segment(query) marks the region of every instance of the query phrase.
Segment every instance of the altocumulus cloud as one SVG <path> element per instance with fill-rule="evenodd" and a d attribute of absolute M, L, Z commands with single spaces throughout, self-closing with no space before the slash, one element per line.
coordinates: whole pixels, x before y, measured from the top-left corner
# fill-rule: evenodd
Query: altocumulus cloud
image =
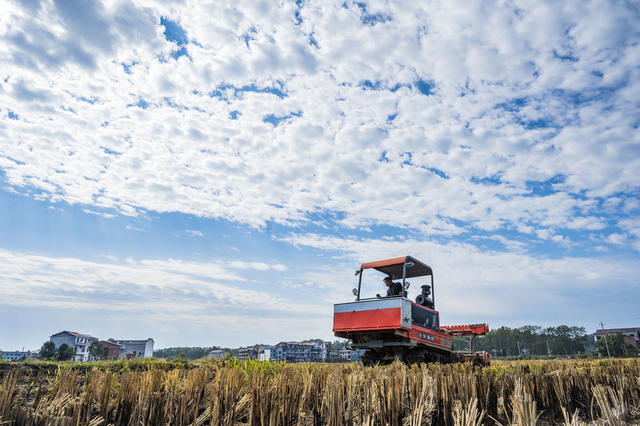
<path fill-rule="evenodd" d="M 145 210 L 182 212 L 261 225 L 268 221 L 295 224 L 318 212 L 341 211 L 344 226 L 379 224 L 414 227 L 426 233 L 452 234 L 470 230 L 517 229 L 533 237 L 550 238 L 565 229 L 594 230 L 615 228 L 637 246 L 637 237 L 618 225 L 617 218 L 637 215 L 637 207 L 624 209 L 637 199 L 639 161 L 638 124 L 638 9 L 612 3 L 565 2 L 561 8 L 545 2 L 471 5 L 453 2 L 434 3 L 427 8 L 389 3 L 313 2 L 272 4 L 249 2 L 217 5 L 120 2 L 116 5 L 89 2 L 70 9 L 65 2 L 43 2 L 35 9 L 20 3 L 10 4 L 1 24 L 3 138 L 11 142 L 0 146 L 0 165 L 13 188 L 35 188 L 51 199 L 104 207 L 132 215 Z M 607 214 L 601 208 L 612 196 L 618 199 Z M 189 54 L 175 59 L 170 54 L 183 47 Z M 185 34 L 168 36 L 177 27 Z"/>
<path fill-rule="evenodd" d="M 429 243 L 429 253 L 456 247 L 460 256 L 488 248 L 494 262 L 509 261 L 501 255 L 515 253 L 533 266 L 545 252 L 561 259 L 570 253 L 583 259 L 604 254 L 634 256 L 640 248 L 639 220 L 640 117 L 640 10 L 631 3 L 568 1 L 465 2 L 443 1 L 430 3 L 326 1 L 180 3 L 145 0 L 112 3 L 86 2 L 70 8 L 64 1 L 8 2 L 0 21 L 0 161 L 3 182 L 11 191 L 123 215 L 173 212 L 235 222 L 261 228 L 277 223 L 289 231 L 279 239 L 331 252 L 341 246 L 340 256 L 367 256 L 360 246 L 371 237 L 351 238 L 344 233 L 366 234 L 385 227 L 411 237 L 379 251 L 380 256 Z M 296 230 L 317 225 L 337 234 L 331 245 Z"/>

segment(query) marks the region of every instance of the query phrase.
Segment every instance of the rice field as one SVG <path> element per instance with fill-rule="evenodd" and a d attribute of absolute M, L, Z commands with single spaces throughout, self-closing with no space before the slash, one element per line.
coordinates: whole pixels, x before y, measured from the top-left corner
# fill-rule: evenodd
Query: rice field
<path fill-rule="evenodd" d="M 43 363 L 0 365 L 0 424 L 23 425 L 391 425 L 541 425 L 554 424 L 577 425 L 593 424 L 602 425 L 640 424 L 640 359 L 564 360 L 494 362 L 491 367 L 482 369 L 466 364 L 442 365 L 438 364 L 404 365 L 398 363 L 383 367 L 364 367 L 359 364 L 296 364 L 226 361 L 202 361 L 187 363 L 156 361 L 107 362 L 76 364 L 49 364 Z"/>

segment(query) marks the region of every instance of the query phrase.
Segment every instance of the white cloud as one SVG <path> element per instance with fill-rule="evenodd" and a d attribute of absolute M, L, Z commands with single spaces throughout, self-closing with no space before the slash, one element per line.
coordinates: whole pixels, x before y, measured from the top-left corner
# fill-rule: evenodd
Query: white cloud
<path fill-rule="evenodd" d="M 261 262 L 232 261 L 227 263 L 229 267 L 234 269 L 247 270 L 251 270 L 266 271 L 270 270 L 279 271 L 285 271 L 288 269 L 285 265 L 277 263 L 272 264 Z"/>
<path fill-rule="evenodd" d="M 612 244 L 619 245 L 624 245 L 627 243 L 627 239 L 625 235 L 616 233 L 607 236 L 606 241 Z"/>
<path fill-rule="evenodd" d="M 373 25 L 355 2 L 307 2 L 299 10 L 293 2 L 274 4 L 241 3 L 208 5 L 200 2 L 170 3 L 144 1 L 86 5 L 69 10 L 61 3 L 43 2 L 37 13 L 18 3 L 10 3 L 1 25 L 0 135 L 12 143 L 0 145 L 0 165 L 10 186 L 32 190 L 40 196 L 135 215 L 139 210 L 174 211 L 259 225 L 269 220 L 292 224 L 327 210 L 345 213 L 340 223 L 352 227 L 386 224 L 418 229 L 429 235 L 456 235 L 473 227 L 491 232 L 509 226 L 534 235 L 552 235 L 561 229 L 598 230 L 605 226 L 593 198 L 636 190 L 640 156 L 627 154 L 638 150 L 640 139 L 635 129 L 639 94 L 636 12 L 611 1 L 587 7 L 581 2 L 482 3 L 436 2 L 426 7 L 394 3 L 368 3 L 365 14 L 390 17 Z M 186 30 L 188 57 L 171 58 L 178 46 L 164 39 L 160 15 L 178 22 Z M 529 181 L 545 181 L 559 175 L 567 177 L 554 185 L 555 194 L 532 194 Z M 433 83 L 431 96 L 425 96 L 417 90 L 417 80 Z M 607 212 L 615 217 L 629 204 L 608 203 Z M 286 118 L 276 126 L 262 119 L 269 115 Z M 499 176 L 500 180 L 486 184 L 474 180 Z M 253 86 L 257 91 L 233 89 Z M 208 96 L 219 89 L 222 97 Z"/>
<path fill-rule="evenodd" d="M 437 304 L 444 322 L 487 321 L 493 325 L 536 323 L 573 323 L 596 327 L 595 315 L 615 317 L 616 306 L 625 304 L 625 300 L 619 300 L 619 295 L 637 292 L 637 277 L 640 272 L 640 265 L 632 259 L 571 257 L 551 258 L 515 252 L 508 253 L 479 249 L 471 245 L 458 243 L 440 244 L 412 239 L 401 241 L 328 237 L 315 234 L 290 235 L 286 240 L 300 247 L 308 247 L 338 253 L 343 257 L 337 269 L 308 272 L 305 276 L 315 285 L 333 290 L 328 299 L 348 299 L 350 290 L 357 282 L 352 273 L 360 263 L 406 255 L 412 255 L 430 265 L 434 272 Z M 365 271 L 363 281 L 366 295 L 371 296 L 383 289 L 380 280 L 383 275 Z M 618 322 L 623 321 L 627 307 L 620 307 Z M 414 293 L 419 288 L 420 280 L 415 278 L 411 280 Z M 599 300 L 594 300 L 594 294 L 599 294 Z"/>
<path fill-rule="evenodd" d="M 115 215 L 110 213 L 99 212 L 93 211 L 89 209 L 83 209 L 83 210 L 85 213 L 99 216 L 106 218 L 111 218 L 115 217 Z"/>
<path fill-rule="evenodd" d="M 190 237 L 204 237 L 204 235 L 201 231 L 197 230 L 186 230 L 185 233 Z"/>
<path fill-rule="evenodd" d="M 310 326 L 309 331 L 328 335 L 330 328 L 323 329 L 322 324 L 330 319 L 330 305 L 310 301 L 292 300 L 285 291 L 281 297 L 272 283 L 268 289 L 255 290 L 247 284 L 242 271 L 230 271 L 228 267 L 239 266 L 232 262 L 188 262 L 176 259 L 156 260 L 137 260 L 129 258 L 123 263 L 117 263 L 110 257 L 111 263 L 105 263 L 0 250 L 0 260 L 4 265 L 0 280 L 3 295 L 0 304 L 6 308 L 53 310 L 60 316 L 73 312 L 80 312 L 75 317 L 75 327 L 105 328 L 100 319 L 92 315 L 79 322 L 89 312 L 101 312 L 119 321 L 126 317 L 132 322 L 156 322 L 155 326 L 145 332 L 163 336 L 166 332 L 156 324 L 170 322 L 181 324 L 185 327 L 197 322 L 197 328 L 206 325 L 212 326 L 224 320 L 225 330 L 237 330 L 259 321 L 270 334 L 261 335 L 274 339 L 286 336 L 305 337 L 305 327 L 314 321 L 320 325 Z M 238 342 L 250 343 L 258 335 L 246 332 L 243 337 L 230 337 L 227 343 Z M 262 263 L 245 263 L 244 269 L 262 270 Z M 267 269 L 278 271 L 286 270 L 283 264 L 267 265 Z M 227 331 L 219 331 L 214 328 L 209 330 L 210 338 L 218 337 Z M 289 329 L 286 333 L 277 333 L 276 327 Z"/>

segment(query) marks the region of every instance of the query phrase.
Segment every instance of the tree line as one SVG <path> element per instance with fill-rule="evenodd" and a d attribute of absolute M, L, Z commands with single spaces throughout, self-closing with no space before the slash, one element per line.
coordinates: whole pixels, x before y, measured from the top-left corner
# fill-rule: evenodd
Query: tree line
<path fill-rule="evenodd" d="M 555 327 L 543 328 L 532 324 L 517 328 L 501 327 L 490 331 L 484 336 L 479 336 L 474 339 L 474 351 L 485 350 L 495 357 L 536 356 L 570 356 L 591 355 L 620 357 L 621 356 L 637 356 L 638 350 L 633 346 L 625 343 L 621 334 L 606 336 L 606 341 L 602 338 L 594 343 L 593 336 L 587 333 L 584 327 L 562 325 Z M 221 348 L 217 346 L 209 347 L 174 347 L 156 350 L 153 357 L 171 359 L 178 357 L 193 360 L 206 357 L 211 350 L 222 349 L 227 353 L 233 352 L 228 348 Z M 40 358 L 45 359 L 65 361 L 73 358 L 75 354 L 73 347 L 63 344 L 56 348 L 53 342 L 48 341 L 43 344 L 40 350 Z M 89 353 L 93 359 L 104 359 L 105 355 L 103 346 L 97 342 L 93 342 L 89 348 Z M 464 350 L 467 342 L 463 339 L 454 339 L 454 350 Z M 345 346 L 346 342 L 337 340 L 331 344 L 332 349 L 338 349 Z"/>
<path fill-rule="evenodd" d="M 588 335 L 584 327 L 563 325 L 545 328 L 533 324 L 517 328 L 501 327 L 490 331 L 484 336 L 474 338 L 474 350 L 484 350 L 495 356 L 501 357 L 522 356 L 563 356 L 594 355 L 607 356 L 604 340 L 600 339 L 595 346 L 592 335 Z M 622 335 L 611 335 L 606 337 L 611 356 L 631 356 L 638 352 L 636 348 L 623 342 Z M 463 349 L 464 343 L 458 339 L 455 349 Z"/>
<path fill-rule="evenodd" d="M 172 359 L 179 356 L 183 357 L 189 360 L 194 360 L 207 357 L 207 356 L 211 350 L 217 350 L 222 348 L 215 346 L 210 347 L 173 347 L 164 349 L 154 350 L 154 357 L 161 358 Z M 226 348 L 225 352 L 229 350 Z"/>

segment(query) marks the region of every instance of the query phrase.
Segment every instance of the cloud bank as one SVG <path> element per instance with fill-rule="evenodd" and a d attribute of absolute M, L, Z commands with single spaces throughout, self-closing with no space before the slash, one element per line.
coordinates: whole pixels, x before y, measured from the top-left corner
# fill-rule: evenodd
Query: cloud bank
<path fill-rule="evenodd" d="M 639 99 L 638 8 L 613 2 L 516 2 L 475 5 L 439 1 L 428 6 L 380 2 L 285 2 L 183 3 L 147 2 L 87 3 L 71 8 L 64 2 L 44 2 L 12 3 L 0 22 L 2 81 L 0 88 L 1 137 L 10 143 L 0 145 L 0 166 L 10 187 L 39 197 L 104 208 L 131 215 L 146 211 L 179 212 L 263 226 L 267 221 L 295 225 L 311 222 L 316 214 L 335 214 L 340 225 L 355 228 L 381 224 L 416 229 L 428 236 L 512 230 L 527 239 L 567 243 L 576 231 L 599 238 L 603 243 L 639 248 L 638 235 L 621 221 L 638 219 Z"/>

